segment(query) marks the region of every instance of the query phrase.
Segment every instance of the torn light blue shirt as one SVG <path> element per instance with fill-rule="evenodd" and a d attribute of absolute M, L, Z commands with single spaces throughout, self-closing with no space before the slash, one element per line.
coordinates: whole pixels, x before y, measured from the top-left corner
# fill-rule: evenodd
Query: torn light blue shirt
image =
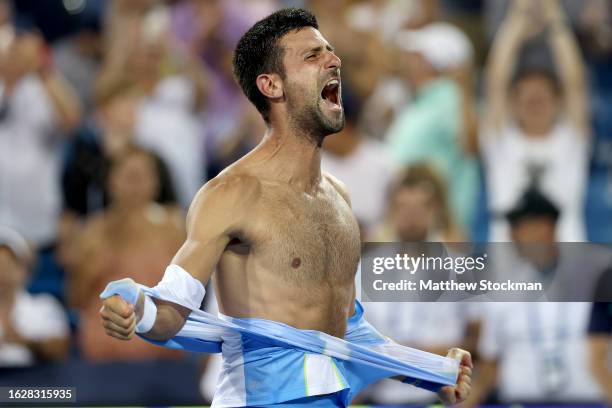
<path fill-rule="evenodd" d="M 322 395 L 342 391 L 346 404 L 368 385 L 384 378 L 406 376 L 404 382 L 433 391 L 439 390 L 443 386 L 456 384 L 460 364 L 452 359 L 397 344 L 379 333 L 363 318 L 363 306 L 356 300 L 355 313 L 349 320 L 344 340 L 315 330 L 301 330 L 279 322 L 255 318 L 234 318 L 222 315 L 216 316 L 200 310 L 193 310 L 182 329 L 172 339 L 162 342 L 142 338 L 156 345 L 193 352 L 222 353 L 224 362 L 213 404 L 214 407 L 248 406 L 279 403 L 314 395 Z M 155 289 L 136 284 L 130 278 L 110 283 L 99 297 L 104 299 L 117 294 L 129 303 L 135 304 L 141 290 L 152 297 L 162 299 Z"/>

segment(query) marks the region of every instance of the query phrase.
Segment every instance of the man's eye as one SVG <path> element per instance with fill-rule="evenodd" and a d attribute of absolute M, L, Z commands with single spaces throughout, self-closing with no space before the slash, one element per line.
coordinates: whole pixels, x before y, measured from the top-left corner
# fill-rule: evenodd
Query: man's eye
<path fill-rule="evenodd" d="M 315 54 L 311 54 L 307 56 L 307 59 L 312 60 L 310 59 L 315 59 L 317 55 Z"/>

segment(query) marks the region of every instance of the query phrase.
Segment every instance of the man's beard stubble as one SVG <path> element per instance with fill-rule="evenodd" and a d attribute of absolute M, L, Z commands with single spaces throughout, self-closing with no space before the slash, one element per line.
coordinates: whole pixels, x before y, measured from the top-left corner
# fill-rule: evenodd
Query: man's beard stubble
<path fill-rule="evenodd" d="M 331 120 L 325 116 L 322 110 L 317 96 L 313 102 L 304 106 L 301 110 L 297 105 L 291 102 L 296 99 L 290 98 L 288 102 L 291 122 L 293 127 L 300 133 L 306 135 L 307 138 L 321 148 L 325 136 L 340 132 L 344 128 L 345 122 L 344 114 L 343 110 L 340 117 L 337 121 Z"/>

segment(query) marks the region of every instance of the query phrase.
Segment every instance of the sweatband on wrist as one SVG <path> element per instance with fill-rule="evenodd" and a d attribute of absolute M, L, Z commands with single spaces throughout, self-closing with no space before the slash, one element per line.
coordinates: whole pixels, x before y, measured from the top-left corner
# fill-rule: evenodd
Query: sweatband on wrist
<path fill-rule="evenodd" d="M 167 268 L 161 281 L 154 287 L 147 291 L 152 296 L 159 299 L 177 304 L 192 310 L 199 310 L 205 295 L 205 290 L 204 286 L 199 280 L 194 278 L 191 274 L 178 265 L 171 263 Z"/>
<path fill-rule="evenodd" d="M 144 334 L 150 331 L 154 326 L 157 315 L 157 309 L 156 305 L 153 301 L 149 296 L 145 294 L 144 299 L 143 314 L 135 329 L 136 333 Z"/>

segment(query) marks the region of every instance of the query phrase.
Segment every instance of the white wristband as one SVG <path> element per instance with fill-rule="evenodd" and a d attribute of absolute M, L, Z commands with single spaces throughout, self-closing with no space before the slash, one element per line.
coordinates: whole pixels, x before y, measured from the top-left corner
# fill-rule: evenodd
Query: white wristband
<path fill-rule="evenodd" d="M 144 297 L 144 301 L 143 314 L 135 329 L 136 333 L 142 334 L 150 331 L 153 327 L 155 323 L 157 313 L 157 309 L 156 305 L 153 301 L 149 296 L 145 294 Z"/>
<path fill-rule="evenodd" d="M 199 280 L 194 278 L 191 274 L 178 265 L 172 263 L 167 268 L 161 281 L 154 287 L 147 291 L 152 297 L 177 304 L 192 310 L 199 310 L 205 295 L 205 288 Z"/>

